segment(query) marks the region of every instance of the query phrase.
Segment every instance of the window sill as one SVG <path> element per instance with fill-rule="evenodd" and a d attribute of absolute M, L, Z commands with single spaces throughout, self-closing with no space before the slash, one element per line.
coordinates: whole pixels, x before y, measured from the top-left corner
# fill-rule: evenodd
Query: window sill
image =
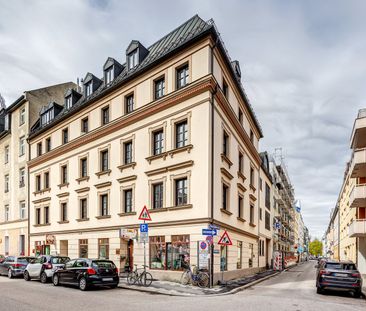
<path fill-rule="evenodd" d="M 45 224 L 38 224 L 32 225 L 35 227 L 39 227 L 50 226 L 51 224 L 52 223 L 49 223 Z"/>
<path fill-rule="evenodd" d="M 75 180 L 80 184 L 80 182 L 85 181 L 89 181 L 90 176 L 89 178 L 89 176 L 84 176 L 86 177 L 81 177 Z"/>
<path fill-rule="evenodd" d="M 51 190 L 51 188 L 47 188 L 37 191 L 33 192 L 34 195 L 46 193 L 44 192 L 50 192 Z"/>
<path fill-rule="evenodd" d="M 126 169 L 130 168 L 134 169 L 135 165 L 136 167 L 136 162 L 132 162 L 130 163 L 121 165 L 117 167 L 122 173 L 124 169 Z"/>
<path fill-rule="evenodd" d="M 109 176 L 111 172 L 110 168 L 109 170 L 101 171 L 94 174 L 99 177 L 103 175 L 108 175 Z"/>
<path fill-rule="evenodd" d="M 61 224 L 65 224 L 70 222 L 67 220 L 63 221 L 58 221 L 57 223 Z"/>
<path fill-rule="evenodd" d="M 193 150 L 193 145 L 191 144 L 188 145 L 183 147 L 173 149 L 168 152 L 168 153 L 171 157 L 172 159 L 175 154 L 187 151 L 189 154 L 191 151 L 192 148 Z"/>
<path fill-rule="evenodd" d="M 68 182 L 66 183 L 60 184 L 58 185 L 59 189 L 60 189 L 64 187 L 68 187 L 69 183 Z"/>
<path fill-rule="evenodd" d="M 230 215 L 228 216 L 232 215 L 232 212 L 229 211 L 223 208 L 222 208 L 219 210 L 225 214 Z"/>
<path fill-rule="evenodd" d="M 252 227 L 256 227 L 256 224 L 255 224 L 251 222 L 248 224 Z"/>
<path fill-rule="evenodd" d="M 237 221 L 238 220 L 242 222 L 246 222 L 246 220 L 245 219 L 241 217 L 237 217 Z"/>
<path fill-rule="evenodd" d="M 229 166 L 230 169 L 231 167 L 233 164 L 233 163 L 225 154 L 221 153 L 221 159 L 222 161 L 227 163 Z"/>
<path fill-rule="evenodd" d="M 77 222 L 80 222 L 89 221 L 89 218 L 85 218 L 81 219 L 76 219 Z"/>
<path fill-rule="evenodd" d="M 238 171 L 237 174 L 237 176 L 243 180 L 244 183 L 246 179 L 246 178 L 242 172 Z"/>
<path fill-rule="evenodd" d="M 134 212 L 128 212 L 126 213 L 119 213 L 117 214 L 121 217 L 135 215 L 138 213 Z"/>
<path fill-rule="evenodd" d="M 106 219 L 111 218 L 111 215 L 104 215 L 102 216 L 97 216 L 94 218 L 99 219 Z"/>
<path fill-rule="evenodd" d="M 157 208 L 153 209 L 149 209 L 150 214 L 151 213 L 155 213 L 169 211 L 179 210 L 184 209 L 188 209 L 193 208 L 193 205 L 191 204 L 183 204 L 185 205 L 180 205 L 168 207 Z"/>
<path fill-rule="evenodd" d="M 162 153 L 155 155 L 150 156 L 146 158 L 145 158 L 149 163 L 150 165 L 151 163 L 151 162 L 157 159 L 163 158 L 164 161 L 168 155 L 168 153 L 166 152 L 162 152 Z"/>

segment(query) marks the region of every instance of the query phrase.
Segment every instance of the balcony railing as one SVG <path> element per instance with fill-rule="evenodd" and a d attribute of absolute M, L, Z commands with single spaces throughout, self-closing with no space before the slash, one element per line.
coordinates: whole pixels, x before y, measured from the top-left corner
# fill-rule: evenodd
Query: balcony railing
<path fill-rule="evenodd" d="M 362 184 L 355 186 L 352 190 L 350 194 L 350 207 L 362 207 L 366 206 L 366 184 Z"/>
<path fill-rule="evenodd" d="M 366 177 L 366 148 L 361 148 L 363 149 L 356 149 L 353 154 L 352 156 L 350 170 L 352 179 L 353 178 Z"/>
<path fill-rule="evenodd" d="M 358 220 L 354 220 L 349 227 L 349 237 L 366 237 L 366 219 L 356 219 Z"/>

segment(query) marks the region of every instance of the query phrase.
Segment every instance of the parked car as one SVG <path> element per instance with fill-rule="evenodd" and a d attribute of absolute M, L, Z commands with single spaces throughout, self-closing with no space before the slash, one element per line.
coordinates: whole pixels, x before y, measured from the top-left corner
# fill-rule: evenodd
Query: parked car
<path fill-rule="evenodd" d="M 61 268 L 64 268 L 66 262 L 68 262 L 71 258 L 63 256 L 58 256 L 42 255 L 29 263 L 26 268 L 24 272 L 24 280 L 29 281 L 32 279 L 39 279 L 43 283 L 47 283 L 47 281 L 51 279 L 55 271 Z"/>
<path fill-rule="evenodd" d="M 118 286 L 119 282 L 119 278 L 118 269 L 112 261 L 108 260 L 98 260 L 81 258 L 72 260 L 66 263 L 64 268 L 55 271 L 52 279 L 55 286 L 57 286 L 61 284 L 78 286 L 80 290 L 84 291 L 91 287 L 98 286 L 106 286 L 114 288 Z"/>
<path fill-rule="evenodd" d="M 12 278 L 18 276 L 23 276 L 23 273 L 25 269 L 29 262 L 35 258 L 36 257 L 27 257 L 23 256 L 19 257 L 13 256 L 7 256 L 4 261 L 0 263 L 0 275 L 6 275 L 10 278 Z"/>
<path fill-rule="evenodd" d="M 324 290 L 333 290 L 348 291 L 353 293 L 355 297 L 360 297 L 361 293 L 362 285 L 362 279 L 360 273 L 353 262 L 340 262 L 325 260 L 327 261 L 321 261 L 320 265 L 318 268 L 317 278 L 316 281 L 317 293 L 320 294 L 324 292 Z"/>
<path fill-rule="evenodd" d="M 0 263 L 1 263 L 5 260 L 5 256 L 0 254 Z"/>

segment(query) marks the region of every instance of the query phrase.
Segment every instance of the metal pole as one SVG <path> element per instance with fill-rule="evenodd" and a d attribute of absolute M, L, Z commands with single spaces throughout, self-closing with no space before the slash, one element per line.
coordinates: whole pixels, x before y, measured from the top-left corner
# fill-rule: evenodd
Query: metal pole
<path fill-rule="evenodd" d="M 144 286 L 146 286 L 146 236 L 144 239 L 144 274 L 145 272 L 144 277 Z M 144 219 L 144 223 L 145 225 L 145 221 Z"/>

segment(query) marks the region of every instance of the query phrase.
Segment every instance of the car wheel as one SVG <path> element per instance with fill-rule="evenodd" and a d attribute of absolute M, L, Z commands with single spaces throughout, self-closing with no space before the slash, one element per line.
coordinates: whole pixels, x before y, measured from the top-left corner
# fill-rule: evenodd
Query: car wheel
<path fill-rule="evenodd" d="M 317 294 L 323 294 L 323 289 L 322 288 L 318 286 L 317 289 Z"/>
<path fill-rule="evenodd" d="M 8 272 L 8 278 L 11 279 L 13 278 L 13 273 L 11 269 L 9 269 Z"/>
<path fill-rule="evenodd" d="M 52 280 L 54 286 L 58 286 L 59 284 L 59 276 L 56 274 L 54 274 Z"/>
<path fill-rule="evenodd" d="M 79 284 L 79 289 L 83 291 L 87 290 L 87 283 L 86 278 L 82 277 L 81 279 L 80 277 Z"/>
<path fill-rule="evenodd" d="M 26 272 L 25 270 L 24 275 L 24 280 L 26 281 L 30 281 L 31 279 L 27 270 Z"/>
<path fill-rule="evenodd" d="M 45 272 L 42 272 L 40 276 L 40 279 L 41 283 L 45 284 L 46 282 L 47 284 L 47 276 Z"/>
<path fill-rule="evenodd" d="M 109 287 L 112 289 L 114 289 L 118 287 L 118 284 L 116 284 Z"/>
<path fill-rule="evenodd" d="M 354 298 L 360 298 L 361 296 L 361 292 L 359 291 L 357 291 L 353 293 Z"/>

